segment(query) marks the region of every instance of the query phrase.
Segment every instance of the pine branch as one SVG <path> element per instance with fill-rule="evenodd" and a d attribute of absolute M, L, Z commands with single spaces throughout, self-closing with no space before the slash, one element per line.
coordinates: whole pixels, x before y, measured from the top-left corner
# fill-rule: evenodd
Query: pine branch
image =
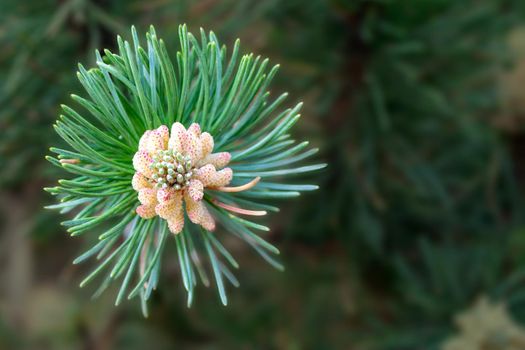
<path fill-rule="evenodd" d="M 50 148 L 57 155 L 46 159 L 74 176 L 46 190 L 59 198 L 60 204 L 48 206 L 64 213 L 76 211 L 74 218 L 63 222 L 72 236 L 96 231 L 100 241 L 75 260 L 77 264 L 95 256 L 99 266 L 81 282 L 82 287 L 106 271 L 99 293 L 115 280 L 121 283 L 116 302 L 139 296 L 146 314 L 146 302 L 158 284 L 163 250 L 168 237 L 174 235 L 184 287 L 188 294 L 188 307 L 193 302 L 194 290 L 198 280 L 208 286 L 209 279 L 202 262 L 208 259 L 222 303 L 227 304 L 225 281 L 237 286 L 238 282 L 226 264 L 238 269 L 237 262 L 221 241 L 222 234 L 212 233 L 216 220 L 222 228 L 249 244 L 271 265 L 283 269 L 272 255 L 279 254 L 279 250 L 259 236 L 255 230 L 269 231 L 268 227 L 238 215 L 265 215 L 259 209 L 278 210 L 266 203 L 266 199 L 298 196 L 300 192 L 318 189 L 316 185 L 290 183 L 292 178 L 324 168 L 325 164 L 299 165 L 316 154 L 317 149 L 305 150 L 309 143 L 291 141 L 289 131 L 298 120 L 301 105 L 282 110 L 286 94 L 272 101 L 268 88 L 279 66 L 269 68 L 267 60 L 250 54 L 239 57 L 240 46 L 237 40 L 229 59 L 225 47 L 220 45 L 214 33 L 207 34 L 201 29 L 199 41 L 182 25 L 179 29 L 180 47 L 173 64 L 166 46 L 151 26 L 144 48 L 134 27 L 131 43 L 117 37 L 119 52 L 96 52 L 96 68 L 87 69 L 79 65 L 78 77 L 87 93 L 87 98 L 71 95 L 82 108 L 78 110 L 62 105 L 63 112 L 54 128 L 71 149 Z M 181 214 L 183 206 L 181 196 L 185 198 L 187 215 Z M 111 228 L 101 231 L 100 226 L 111 222 Z"/>

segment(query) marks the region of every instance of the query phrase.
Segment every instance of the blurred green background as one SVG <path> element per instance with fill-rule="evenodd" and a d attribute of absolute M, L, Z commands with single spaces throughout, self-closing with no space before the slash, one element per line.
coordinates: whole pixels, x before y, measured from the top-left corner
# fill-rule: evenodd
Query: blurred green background
<path fill-rule="evenodd" d="M 525 131 L 525 2 L 518 0 L 199 0 L 0 0 L 0 349 L 466 349 L 525 349 Z M 143 33 L 152 23 L 173 53 L 176 48 L 177 26 L 187 22 L 190 31 L 211 30 L 228 46 L 240 36 L 242 50 L 269 57 L 282 68 L 272 89 L 275 94 L 289 90 L 292 102 L 305 101 L 302 120 L 294 133 L 321 148 L 320 158 L 330 166 L 314 178 L 321 190 L 280 204 L 282 212 L 269 218 L 272 231 L 267 238 L 280 247 L 286 272 L 276 272 L 247 247 L 226 242 L 239 261 L 241 288 L 229 290 L 230 306 L 222 307 L 214 290 L 199 288 L 193 308 L 187 310 L 173 243 L 168 249 L 160 288 L 151 301 L 150 319 L 143 319 L 136 301 L 114 308 L 115 289 L 91 301 L 95 287 L 77 288 L 89 265 L 74 266 L 70 263 L 93 240 L 69 237 L 59 223 L 64 218 L 41 208 L 54 200 L 40 189 L 63 175 L 43 160 L 49 146 L 59 139 L 52 129 L 60 103 L 70 103 L 69 93 L 83 94 L 75 74 L 77 62 L 93 65 L 95 48 L 115 48 L 117 33 L 127 37 L 132 23 Z"/>

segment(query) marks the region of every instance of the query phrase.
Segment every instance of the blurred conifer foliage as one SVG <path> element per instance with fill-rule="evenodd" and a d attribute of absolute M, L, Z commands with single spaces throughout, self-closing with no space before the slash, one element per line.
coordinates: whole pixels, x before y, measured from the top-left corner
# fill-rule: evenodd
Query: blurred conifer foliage
<path fill-rule="evenodd" d="M 74 73 L 78 61 L 91 64 L 93 48 L 114 47 L 116 33 L 127 35 L 130 23 L 142 29 L 153 23 L 168 44 L 180 23 L 186 22 L 190 29 L 202 26 L 231 41 L 239 35 L 244 47 L 282 64 L 276 85 L 305 101 L 304 119 L 299 131 L 319 146 L 328 165 L 319 191 L 285 210 L 271 239 L 279 242 L 287 271 L 280 275 L 254 260 L 252 256 L 243 257 L 245 288 L 235 292 L 228 310 L 219 309 L 211 293 L 198 296 L 202 300 L 190 312 L 180 308 L 182 294 L 163 289 L 156 298 L 147 328 L 125 323 L 134 333 L 136 347 L 152 341 L 173 344 L 228 347 L 257 343 L 264 348 L 391 349 L 435 349 L 459 332 L 453 319 L 472 306 L 482 294 L 506 306 L 516 323 L 525 323 L 525 257 L 523 125 L 500 127 L 499 116 L 518 111 L 502 103 L 501 77 L 510 73 L 517 61 L 506 44 L 511 33 L 525 24 L 525 4 L 518 0 L 433 0 L 423 1 L 395 0 L 345 1 L 341 0 L 185 1 L 4 0 L 0 2 L 0 165 L 0 182 L 3 194 L 29 190 L 38 204 L 51 200 L 33 184 L 51 182 L 55 175 L 42 161 L 48 145 L 56 140 L 51 125 L 68 93 L 80 90 Z M 33 236 L 50 249 L 65 240 L 59 233 L 40 238 L 43 232 L 61 232 L 42 211 L 34 211 Z M 130 344 L 120 332 L 113 340 L 116 349 Z M 10 327 L 0 321 L 0 340 Z M 261 289 L 273 289 L 269 295 L 261 294 Z M 175 278 L 166 278 L 163 284 L 174 283 Z M 176 337 L 157 337 L 175 332 Z"/>

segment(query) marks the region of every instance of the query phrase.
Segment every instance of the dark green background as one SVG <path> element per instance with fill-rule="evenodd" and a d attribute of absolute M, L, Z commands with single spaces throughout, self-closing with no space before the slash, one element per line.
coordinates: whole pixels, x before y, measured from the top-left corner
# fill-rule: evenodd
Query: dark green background
<path fill-rule="evenodd" d="M 213 0 L 191 1 L 161 0 L 0 0 L 0 349 L 434 349 L 455 333 L 453 318 L 483 294 L 505 304 L 517 323 L 525 322 L 525 224 L 524 220 L 525 152 L 525 5 L 524 1 L 470 0 L 286 0 Z M 193 308 L 187 310 L 173 243 L 168 249 L 159 290 L 152 299 L 150 319 L 143 319 L 137 302 L 114 308 L 115 289 L 92 301 L 92 285 L 80 290 L 77 285 L 93 263 L 74 267 L 70 262 L 93 242 L 94 237 L 70 239 L 59 224 L 62 218 L 41 208 L 54 200 L 41 190 L 62 175 L 43 160 L 49 146 L 58 142 L 52 128 L 60 103 L 70 103 L 69 93 L 83 93 L 75 75 L 77 61 L 92 66 L 95 48 L 114 48 L 117 34 L 128 37 L 131 23 L 143 33 L 152 23 L 173 53 L 178 25 L 184 22 L 193 33 L 201 27 L 215 32 L 221 41 L 230 45 L 240 36 L 242 50 L 266 56 L 282 66 L 272 90 L 275 94 L 289 90 L 291 102 L 304 101 L 303 117 L 294 133 L 321 148 L 319 159 L 330 166 L 310 179 L 321 186 L 320 190 L 280 204 L 282 213 L 268 217 L 272 231 L 267 238 L 281 249 L 286 272 L 275 271 L 245 246 L 225 242 L 240 262 L 240 288 L 229 290 L 230 306 L 222 307 L 215 290 L 199 288 Z"/>

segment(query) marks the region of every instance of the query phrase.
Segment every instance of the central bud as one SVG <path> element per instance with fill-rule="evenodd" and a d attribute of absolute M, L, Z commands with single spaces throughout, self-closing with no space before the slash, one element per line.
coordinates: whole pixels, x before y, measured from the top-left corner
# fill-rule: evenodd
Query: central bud
<path fill-rule="evenodd" d="M 233 175 L 232 169 L 226 167 L 232 156 L 227 152 L 212 153 L 214 146 L 213 136 L 206 132 L 201 132 L 199 124 L 193 123 L 186 129 L 181 123 L 177 122 L 171 126 L 171 131 L 164 125 L 152 130 L 146 130 L 139 141 L 138 149 L 133 158 L 133 166 L 136 171 L 132 179 L 132 187 L 137 191 L 140 204 L 136 209 L 136 213 L 143 219 L 150 219 L 157 216 L 166 221 L 170 232 L 177 234 L 183 230 L 186 212 L 190 221 L 201 226 L 206 230 L 211 231 L 215 230 L 215 222 L 205 205 L 204 194 L 206 189 L 217 191 L 222 191 L 231 182 Z"/>
<path fill-rule="evenodd" d="M 153 156 L 153 161 L 149 168 L 153 170 L 153 174 L 151 179 L 156 188 L 165 188 L 172 187 L 177 190 L 179 190 L 189 185 L 189 182 L 192 177 L 194 168 L 192 164 L 190 156 L 185 156 L 174 150 L 169 149 L 167 150 L 158 150 Z"/>

